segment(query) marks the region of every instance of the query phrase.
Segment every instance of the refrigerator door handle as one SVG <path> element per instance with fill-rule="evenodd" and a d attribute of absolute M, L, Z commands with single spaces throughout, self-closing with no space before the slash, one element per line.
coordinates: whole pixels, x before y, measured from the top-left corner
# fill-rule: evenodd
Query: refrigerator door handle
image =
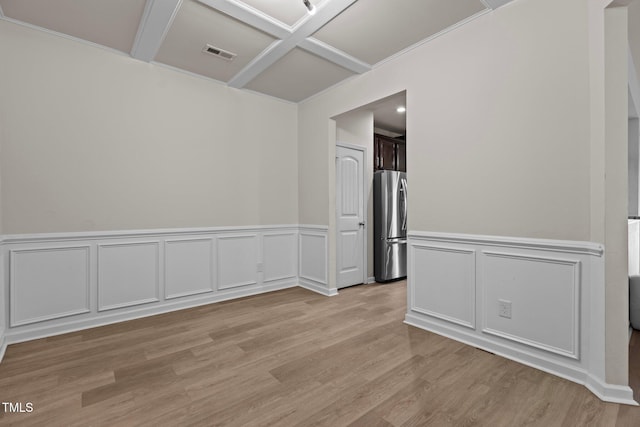
<path fill-rule="evenodd" d="M 403 217 L 402 230 L 405 231 L 407 230 L 407 190 L 406 179 L 401 179 L 401 186 L 403 209 Z"/>
<path fill-rule="evenodd" d="M 385 239 L 387 243 L 394 244 L 396 243 L 403 244 L 407 243 L 407 239 L 405 238 L 388 238 L 386 239 Z"/>

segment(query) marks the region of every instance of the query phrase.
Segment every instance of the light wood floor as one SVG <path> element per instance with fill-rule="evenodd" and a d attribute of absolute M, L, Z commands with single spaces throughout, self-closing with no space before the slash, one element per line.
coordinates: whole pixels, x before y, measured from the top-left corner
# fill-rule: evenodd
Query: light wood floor
<path fill-rule="evenodd" d="M 402 323 L 406 302 L 405 281 L 386 285 L 364 285 L 341 290 L 339 296 L 327 298 L 299 288 L 295 288 L 10 346 L 0 367 L 0 401 L 33 402 L 33 413 L 0 413 L 0 425 L 94 425 L 141 426 L 204 425 L 254 426 L 263 425 L 300 426 L 512 426 L 640 426 L 640 408 L 602 403 L 584 387 Z M 635 335 L 631 346 L 640 351 L 640 338 Z M 639 363 L 635 363 L 635 375 L 640 374 Z"/>

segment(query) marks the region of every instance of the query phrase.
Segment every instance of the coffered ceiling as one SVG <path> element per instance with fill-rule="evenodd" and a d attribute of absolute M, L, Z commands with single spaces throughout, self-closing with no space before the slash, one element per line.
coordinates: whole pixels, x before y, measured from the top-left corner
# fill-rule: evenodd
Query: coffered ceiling
<path fill-rule="evenodd" d="M 507 3 L 512 0 L 310 0 L 316 9 L 315 15 L 308 14 L 303 0 L 0 0 L 0 18 L 62 34 L 124 52 L 139 60 L 157 63 L 204 76 L 237 88 L 243 88 L 294 102 L 299 102 L 351 76 L 367 72 L 394 55 Z M 206 53 L 207 46 L 211 52 L 219 50 L 231 60 Z"/>

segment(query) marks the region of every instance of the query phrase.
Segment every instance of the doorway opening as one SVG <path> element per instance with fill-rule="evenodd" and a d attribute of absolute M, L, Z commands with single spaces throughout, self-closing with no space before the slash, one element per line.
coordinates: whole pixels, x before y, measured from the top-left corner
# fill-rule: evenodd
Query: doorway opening
<path fill-rule="evenodd" d="M 373 181 L 374 172 L 378 170 L 395 170 L 406 172 L 407 145 L 406 128 L 406 90 L 332 117 L 336 124 L 336 237 L 336 283 L 338 289 L 353 285 L 373 283 L 375 279 L 374 240 L 374 204 Z M 358 167 L 358 152 L 362 154 L 362 164 Z M 358 173 L 362 173 L 362 185 L 359 181 Z"/>

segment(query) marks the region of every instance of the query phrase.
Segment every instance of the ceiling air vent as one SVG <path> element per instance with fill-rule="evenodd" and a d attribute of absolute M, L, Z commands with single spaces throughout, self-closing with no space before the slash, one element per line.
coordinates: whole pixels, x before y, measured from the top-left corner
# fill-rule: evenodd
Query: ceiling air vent
<path fill-rule="evenodd" d="M 211 45 L 207 44 L 203 49 L 203 52 L 205 52 L 225 60 L 230 61 L 234 59 L 237 54 L 215 47 Z"/>

